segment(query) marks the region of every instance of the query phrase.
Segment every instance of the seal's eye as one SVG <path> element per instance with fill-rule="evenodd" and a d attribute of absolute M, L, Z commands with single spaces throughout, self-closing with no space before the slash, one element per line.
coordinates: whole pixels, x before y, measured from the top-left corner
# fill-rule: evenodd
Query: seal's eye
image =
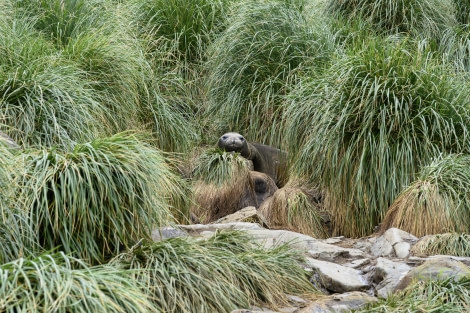
<path fill-rule="evenodd" d="M 245 140 L 244 137 L 240 136 L 239 139 L 240 141 L 244 141 Z"/>
<path fill-rule="evenodd" d="M 227 136 L 222 136 L 222 140 L 226 140 L 227 138 Z"/>

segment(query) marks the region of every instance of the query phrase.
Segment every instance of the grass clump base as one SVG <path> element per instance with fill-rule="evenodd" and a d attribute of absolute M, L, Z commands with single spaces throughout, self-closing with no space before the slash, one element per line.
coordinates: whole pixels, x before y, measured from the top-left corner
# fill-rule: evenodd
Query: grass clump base
<path fill-rule="evenodd" d="M 247 236 L 239 232 L 220 232 L 207 239 L 199 240 L 192 238 L 173 238 L 158 242 L 144 242 L 113 259 L 111 264 L 130 269 L 137 269 L 134 279 L 150 287 L 147 291 L 161 312 L 230 312 L 237 308 L 247 308 L 253 304 L 277 304 L 286 302 L 285 294 L 302 294 L 314 292 L 313 286 L 308 280 L 305 272 L 300 265 L 301 256 L 285 245 L 265 250 L 252 243 Z"/>
<path fill-rule="evenodd" d="M 254 189 L 249 170 L 249 166 L 246 159 L 242 157 L 237 153 L 228 153 L 218 149 L 210 149 L 203 152 L 196 161 L 196 165 L 193 171 L 193 175 L 196 180 L 193 186 L 194 205 L 192 206 L 191 211 L 201 222 L 211 222 L 226 215 L 230 214 L 244 207 L 243 203 L 245 198 L 255 198 Z"/>
<path fill-rule="evenodd" d="M 317 238 L 326 238 L 330 235 L 321 216 L 321 206 L 316 201 L 314 196 L 319 194 L 315 191 L 313 196 L 298 187 L 290 187 L 286 186 L 274 193 L 274 195 L 263 203 L 258 210 L 258 214 L 262 215 L 269 228 L 287 229 Z"/>
<path fill-rule="evenodd" d="M 420 237 L 427 235 L 449 232 L 466 232 L 470 226 L 468 215 L 470 211 L 470 201 L 468 195 L 470 188 L 470 155 L 448 155 L 437 158 L 427 166 L 422 168 L 416 181 L 401 193 L 391 205 L 381 225 L 381 231 L 392 227 L 396 227 Z"/>
<path fill-rule="evenodd" d="M 434 255 L 449 255 L 465 257 L 470 257 L 470 235 L 463 233 L 445 233 L 443 234 L 431 235 L 421 238 L 412 248 L 410 252 L 416 255 L 423 255 L 427 256 Z"/>

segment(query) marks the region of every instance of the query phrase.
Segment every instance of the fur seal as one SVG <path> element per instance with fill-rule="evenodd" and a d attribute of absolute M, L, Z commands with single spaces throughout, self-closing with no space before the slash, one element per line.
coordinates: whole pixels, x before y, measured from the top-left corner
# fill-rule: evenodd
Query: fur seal
<path fill-rule="evenodd" d="M 241 134 L 233 132 L 222 134 L 218 141 L 218 147 L 228 152 L 236 152 L 241 154 L 245 158 L 252 161 L 254 171 L 262 172 L 273 178 L 276 183 L 276 185 L 281 186 L 285 183 L 286 175 L 286 153 L 277 148 L 257 143 L 248 142 Z"/>

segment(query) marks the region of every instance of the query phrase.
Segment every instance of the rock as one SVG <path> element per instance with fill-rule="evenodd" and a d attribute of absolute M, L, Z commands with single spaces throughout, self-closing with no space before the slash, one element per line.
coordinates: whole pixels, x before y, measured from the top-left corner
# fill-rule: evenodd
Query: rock
<path fill-rule="evenodd" d="M 398 258 L 404 258 L 408 257 L 411 245 L 417 242 L 418 238 L 413 235 L 399 229 L 395 228 L 389 228 L 383 235 L 386 239 L 392 246 L 394 249 L 395 253 Z"/>
<path fill-rule="evenodd" d="M 334 237 L 328 238 L 322 241 L 328 244 L 332 244 L 339 243 L 343 241 L 345 237 L 344 236 L 340 236 L 338 237 Z"/>
<path fill-rule="evenodd" d="M 377 301 L 377 299 L 363 292 L 356 291 L 340 294 L 335 294 L 315 302 L 305 308 L 300 310 L 299 313 L 332 313 L 347 312 L 351 312 L 351 310 L 357 310 L 370 303 Z"/>
<path fill-rule="evenodd" d="M 352 259 L 365 258 L 365 253 L 357 249 L 344 248 L 322 242 L 322 240 L 290 231 L 282 230 L 268 230 L 264 229 L 262 230 L 248 230 L 246 231 L 254 241 L 261 243 L 266 248 L 287 243 L 294 248 L 303 251 L 308 252 L 309 256 L 316 258 L 338 262 L 341 260 L 352 258 Z"/>
<path fill-rule="evenodd" d="M 399 258 L 407 258 L 412 244 L 416 243 L 418 239 L 414 236 L 408 233 L 403 231 L 396 228 L 390 228 L 381 236 L 377 238 L 375 242 L 371 248 L 371 254 L 376 257 L 395 256 Z"/>
<path fill-rule="evenodd" d="M 308 266 L 316 270 L 319 276 L 321 285 L 328 290 L 341 293 L 342 292 L 355 291 L 367 289 L 370 287 L 369 283 L 363 278 L 358 270 L 333 263 L 314 259 L 312 258 L 307 258 L 307 262 Z"/>
<path fill-rule="evenodd" d="M 363 259 L 352 260 L 351 262 L 349 262 L 341 265 L 353 268 L 360 268 L 370 263 L 371 262 L 369 258 L 365 258 Z"/>
<path fill-rule="evenodd" d="M 406 264 L 402 262 L 397 262 L 384 258 L 378 258 L 377 261 L 372 278 L 374 282 L 378 284 L 375 288 L 378 296 L 382 298 L 387 298 L 391 294 L 392 294 L 395 288 L 403 277 L 408 273 L 411 267 Z"/>
<path fill-rule="evenodd" d="M 373 257 L 383 257 L 390 256 L 393 254 L 394 250 L 392 245 L 387 241 L 385 237 L 381 236 L 375 239 L 375 241 L 371 248 L 371 253 Z"/>
<path fill-rule="evenodd" d="M 210 224 L 205 225 L 205 224 L 181 225 L 178 227 L 185 231 L 189 234 L 195 236 L 199 235 L 203 232 L 214 232 L 218 230 L 263 230 L 263 227 L 256 223 L 240 222 L 236 222 L 232 223 Z"/>
<path fill-rule="evenodd" d="M 164 240 L 170 238 L 179 237 L 183 237 L 188 235 L 186 232 L 178 228 L 175 228 L 170 226 L 166 226 L 158 229 L 153 230 L 151 234 L 151 237 L 153 241 L 159 241 Z"/>
<path fill-rule="evenodd" d="M 260 218 L 258 217 L 256 207 L 252 206 L 251 206 L 244 208 L 234 213 L 221 218 L 215 222 L 215 224 L 228 223 L 246 222 L 253 223 L 257 223 L 261 224 Z"/>
<path fill-rule="evenodd" d="M 435 280 L 445 280 L 450 278 L 456 280 L 468 275 L 470 275 L 470 268 L 461 262 L 445 256 L 441 256 L 441 257 L 428 260 L 423 264 L 409 271 L 401 280 L 396 287 L 394 291 L 403 290 L 414 281 L 418 280 L 422 281 Z"/>

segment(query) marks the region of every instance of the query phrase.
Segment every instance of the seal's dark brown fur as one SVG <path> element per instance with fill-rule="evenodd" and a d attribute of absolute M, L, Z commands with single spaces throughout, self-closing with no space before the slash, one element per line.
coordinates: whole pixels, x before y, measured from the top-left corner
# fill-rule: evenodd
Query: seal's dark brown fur
<path fill-rule="evenodd" d="M 252 161 L 254 171 L 262 172 L 272 177 L 278 186 L 283 186 L 287 180 L 287 171 L 286 160 L 287 156 L 285 152 L 273 147 L 257 143 L 248 142 L 241 134 L 230 132 L 220 136 L 218 143 L 218 147 L 228 152 L 237 152 L 247 159 Z"/>

